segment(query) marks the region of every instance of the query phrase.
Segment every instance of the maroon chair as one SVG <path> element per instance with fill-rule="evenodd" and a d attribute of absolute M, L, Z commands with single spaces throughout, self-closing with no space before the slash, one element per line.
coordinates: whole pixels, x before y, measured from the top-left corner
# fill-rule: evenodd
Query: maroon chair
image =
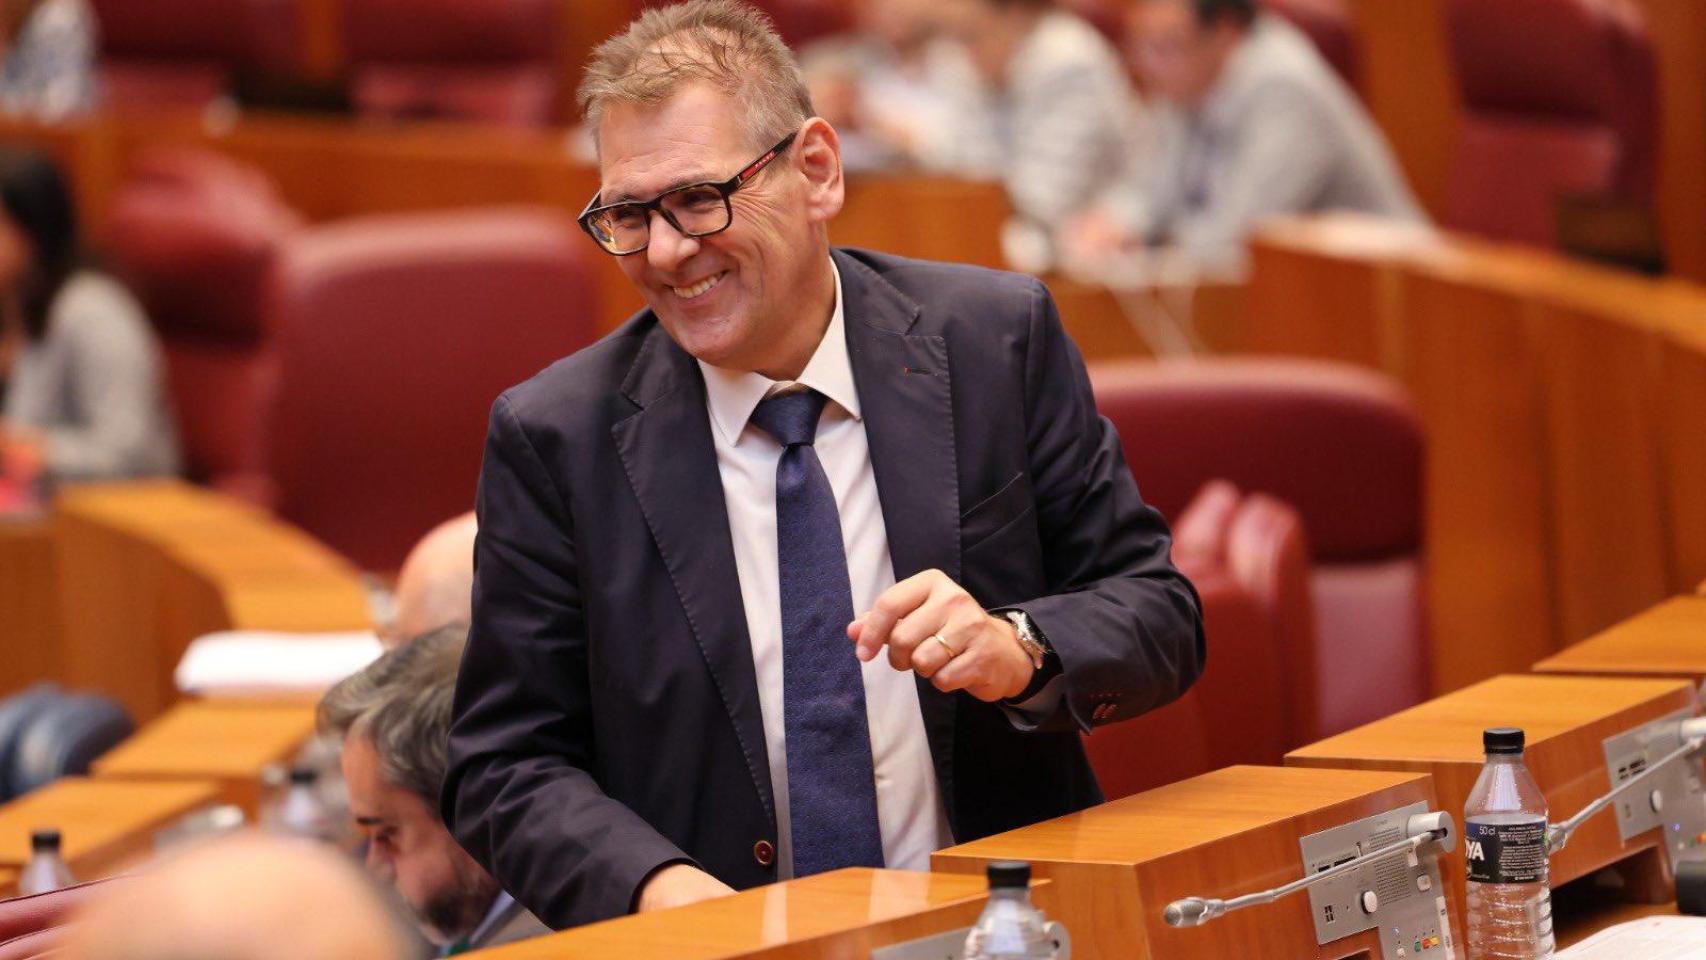
<path fill-rule="evenodd" d="M 92 0 L 100 28 L 102 82 L 107 100 L 115 106 L 202 106 L 226 92 L 237 73 L 265 76 L 287 74 L 299 68 L 301 39 L 299 6 L 292 0 Z"/>
<path fill-rule="evenodd" d="M 84 883 L 47 893 L 0 900 L 0 960 L 26 960 L 51 953 L 60 943 L 66 918 L 83 903 L 112 884 L 128 882 L 126 878 L 117 877 Z"/>
<path fill-rule="evenodd" d="M 279 513 L 371 570 L 394 570 L 418 536 L 444 518 L 472 508 L 490 406 L 499 393 L 594 339 L 599 314 L 597 288 L 586 258 L 596 254 L 568 216 L 542 209 L 515 208 L 369 217 L 302 231 L 285 244 L 270 308 L 279 348 L 278 388 L 269 421 L 266 458 Z"/>
<path fill-rule="evenodd" d="M 1105 793 L 1113 799 L 1233 764 L 1279 764 L 1288 746 L 1288 719 L 1297 692 L 1288 660 L 1292 645 L 1308 649 L 1312 624 L 1307 551 L 1298 514 L 1285 505 L 1261 494 L 1243 496 L 1228 482 L 1210 483 L 1177 523 L 1174 560 L 1191 579 L 1201 597 L 1209 655 L 1203 674 L 1181 700 L 1129 721 L 1097 729 L 1086 737 L 1086 749 Z"/>
<path fill-rule="evenodd" d="M 561 32 L 555 0 L 341 0 L 344 44 L 350 60 L 350 96 L 359 114 L 392 118 L 438 118 L 519 126 L 547 126 L 554 121 L 560 84 L 556 55 Z"/>
<path fill-rule="evenodd" d="M 1308 35 L 1322 56 L 1353 90 L 1358 90 L 1360 82 L 1360 64 L 1351 15 L 1345 0 L 1259 0 L 1263 8 L 1286 19 Z"/>
<path fill-rule="evenodd" d="M 1098 405 L 1119 431 L 1127 459 L 1146 500 L 1175 519 L 1206 480 L 1224 478 L 1245 491 L 1265 493 L 1298 511 L 1310 546 L 1314 641 L 1305 652 L 1289 651 L 1295 683 L 1319 690 L 1293 706 L 1287 737 L 1293 746 L 1350 728 L 1422 700 L 1429 692 L 1429 668 L 1423 608 L 1422 478 L 1424 442 L 1419 419 L 1396 384 L 1387 377 L 1358 368 L 1316 361 L 1227 359 L 1171 363 L 1135 362 L 1099 365 L 1092 370 Z"/>
<path fill-rule="evenodd" d="M 274 362 L 263 309 L 270 275 L 282 241 L 301 227 L 299 217 L 285 204 L 265 175 L 214 152 L 175 148 L 145 153 L 115 193 L 104 242 L 117 268 L 144 305 L 162 341 L 179 429 L 190 477 L 253 500 L 267 500 L 260 453 Z"/>
<path fill-rule="evenodd" d="M 1499 239 L 1549 246 L 1556 242 L 1554 203 L 1562 195 L 1596 195 L 1641 204 L 1649 200 L 1655 174 L 1656 128 L 1656 68 L 1653 51 L 1634 5 L 1618 0 L 1452 0 L 1448 8 L 1451 55 L 1464 112 L 1449 188 L 1445 225 Z"/>

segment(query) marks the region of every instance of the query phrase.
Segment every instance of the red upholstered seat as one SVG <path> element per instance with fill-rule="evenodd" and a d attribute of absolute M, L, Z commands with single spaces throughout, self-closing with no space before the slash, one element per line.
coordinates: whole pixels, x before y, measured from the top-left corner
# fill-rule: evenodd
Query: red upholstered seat
<path fill-rule="evenodd" d="M 1554 202 L 1559 195 L 1592 194 L 1641 203 L 1649 199 L 1656 167 L 1656 64 L 1637 6 L 1625 0 L 1452 0 L 1449 6 L 1449 31 L 1452 59 L 1464 110 L 1445 217 L 1447 225 L 1501 239 L 1549 246 L 1555 241 Z"/>
<path fill-rule="evenodd" d="M 285 244 L 271 310 L 279 339 L 279 383 L 265 458 L 277 490 L 276 510 L 371 570 L 395 570 L 416 538 L 439 521 L 472 508 L 489 410 L 499 393 L 594 339 L 598 309 L 596 287 L 584 258 L 595 255 L 570 218 L 553 211 L 513 208 L 363 218 L 302 231 Z"/>
<path fill-rule="evenodd" d="M 1118 427 L 1126 456 L 1146 500 L 1180 523 L 1180 553 L 1230 538 L 1231 516 L 1216 522 L 1228 533 L 1199 532 L 1197 519 L 1180 517 L 1188 499 L 1209 479 L 1225 478 L 1244 491 L 1267 494 L 1298 511 L 1310 548 L 1315 641 L 1304 651 L 1287 641 L 1287 663 L 1294 676 L 1287 735 L 1289 745 L 1303 744 L 1418 702 L 1428 693 L 1427 642 L 1423 618 L 1422 505 L 1423 437 L 1418 419 L 1394 381 L 1366 370 L 1314 361 L 1229 359 L 1161 364 L 1142 362 L 1101 365 L 1091 370 L 1100 409 Z M 1216 659 L 1215 637 L 1210 635 L 1210 664 Z"/>
<path fill-rule="evenodd" d="M 1278 764 L 1287 748 L 1287 719 L 1295 689 L 1287 657 L 1295 647 L 1309 648 L 1312 628 L 1308 557 L 1300 519 L 1288 506 L 1261 494 L 1244 496 L 1226 481 L 1211 482 L 1180 519 L 1174 557 L 1201 595 L 1210 654 L 1203 675 L 1182 700 L 1130 721 L 1092 731 L 1085 743 L 1103 790 L 1111 798 L 1145 790 L 1232 764 Z"/>
<path fill-rule="evenodd" d="M 85 883 L 47 893 L 0 900 L 0 960 L 21 960 L 46 955 L 59 945 L 59 931 L 68 915 L 90 897 L 112 884 L 130 882 L 122 877 Z"/>
<path fill-rule="evenodd" d="M 362 114 L 390 117 L 432 117 L 520 126 L 546 126 L 554 120 L 560 83 L 556 59 L 560 29 L 554 0 L 342 0 L 344 39 L 350 60 L 351 98 Z"/>
<path fill-rule="evenodd" d="M 143 154 L 114 197 L 105 240 L 113 260 L 148 312 L 166 352 L 169 381 L 190 476 L 254 499 L 266 498 L 260 460 L 264 409 L 272 375 L 271 345 L 265 323 L 264 298 L 279 245 L 301 222 L 262 174 L 216 153 L 178 148 Z"/>
<path fill-rule="evenodd" d="M 1322 56 L 1353 89 L 1358 89 L 1360 81 L 1360 66 L 1351 15 L 1344 0 L 1260 0 L 1261 6 L 1273 13 L 1283 17 L 1308 35 Z"/>
<path fill-rule="evenodd" d="M 288 73 L 299 66 L 300 12 L 293 0 L 92 0 L 100 25 L 102 79 L 107 99 L 116 106 L 203 105 L 227 90 L 234 75 L 243 72 L 265 75 Z"/>

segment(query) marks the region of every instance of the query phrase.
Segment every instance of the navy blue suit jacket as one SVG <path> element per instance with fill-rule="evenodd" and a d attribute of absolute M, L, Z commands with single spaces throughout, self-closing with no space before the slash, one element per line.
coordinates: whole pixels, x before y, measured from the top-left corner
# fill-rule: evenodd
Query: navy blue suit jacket
<path fill-rule="evenodd" d="M 777 833 L 755 674 L 700 370 L 647 310 L 612 334 L 505 393 L 494 403 L 479 488 L 474 621 L 456 692 L 442 813 L 460 842 L 539 918 L 556 928 L 624 914 L 650 871 L 686 858 L 738 889 L 776 879 L 753 849 Z M 1165 521 L 1141 501 L 1112 426 L 1097 415 L 1083 364 L 1041 283 L 1021 275 L 838 249 L 846 333 L 896 578 L 938 567 L 988 607 L 1018 606 L 1030 614 L 1058 655 L 1068 688 L 1058 711 L 1036 732 L 1019 731 L 998 707 L 918 681 L 927 737 L 954 837 L 964 841 L 1080 809 L 1102 800 L 1078 737 L 1102 704 L 1101 724 L 1131 717 L 1180 696 L 1202 670 L 1205 654 L 1197 594 L 1172 565 Z"/>

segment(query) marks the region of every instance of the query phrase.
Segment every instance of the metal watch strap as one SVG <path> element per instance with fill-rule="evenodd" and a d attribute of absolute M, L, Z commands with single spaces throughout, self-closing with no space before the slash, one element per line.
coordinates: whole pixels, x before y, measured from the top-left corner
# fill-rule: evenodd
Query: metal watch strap
<path fill-rule="evenodd" d="M 1030 617 L 1023 610 L 1007 610 L 1002 615 L 1014 625 L 1019 644 L 1030 659 L 1034 668 L 1039 671 L 1043 669 L 1048 651 L 1048 647 L 1041 639 Z"/>

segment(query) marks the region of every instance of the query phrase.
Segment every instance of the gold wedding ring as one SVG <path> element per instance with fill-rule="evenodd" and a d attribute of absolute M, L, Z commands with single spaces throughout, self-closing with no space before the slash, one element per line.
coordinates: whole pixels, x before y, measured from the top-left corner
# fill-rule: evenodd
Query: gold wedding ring
<path fill-rule="evenodd" d="M 939 633 L 935 633 L 926 639 L 937 641 L 947 652 L 950 660 L 959 655 L 960 651 L 955 650 Z"/>

